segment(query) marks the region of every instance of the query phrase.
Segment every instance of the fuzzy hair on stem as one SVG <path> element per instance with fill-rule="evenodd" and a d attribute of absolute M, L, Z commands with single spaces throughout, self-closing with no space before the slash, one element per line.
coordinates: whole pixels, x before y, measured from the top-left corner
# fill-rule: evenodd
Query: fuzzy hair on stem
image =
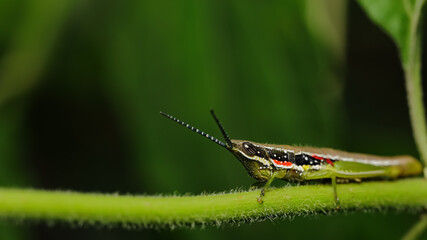
<path fill-rule="evenodd" d="M 64 222 L 76 226 L 96 226 L 138 228 L 171 228 L 203 226 L 210 225 L 219 226 L 225 223 L 230 224 L 261 221 L 266 219 L 287 218 L 298 216 L 368 211 L 407 211 L 417 213 L 423 211 L 427 206 L 427 182 L 422 178 L 414 178 L 394 181 L 385 181 L 344 184 L 338 184 L 338 193 L 341 200 L 341 209 L 336 211 L 331 186 L 326 184 L 314 185 L 304 185 L 271 189 L 267 192 L 262 205 L 256 201 L 260 190 L 192 196 L 140 196 L 92 193 L 82 193 L 67 191 L 51 191 L 28 189 L 0 188 L 0 218 L 10 220 L 34 220 L 49 223 Z"/>

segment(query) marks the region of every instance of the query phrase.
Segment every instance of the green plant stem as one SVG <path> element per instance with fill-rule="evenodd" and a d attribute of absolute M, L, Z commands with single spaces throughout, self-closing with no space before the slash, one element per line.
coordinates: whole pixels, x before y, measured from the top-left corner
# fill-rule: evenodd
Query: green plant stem
<path fill-rule="evenodd" d="M 426 0 L 416 0 L 413 10 L 412 17 L 410 17 L 410 28 L 408 52 L 408 62 L 404 65 L 407 93 L 408 101 L 413 132 L 414 138 L 419 152 L 424 163 L 424 175 L 427 179 L 427 132 L 422 90 L 421 65 L 421 50 L 420 31 L 418 30 L 422 7 Z M 414 227 L 405 235 L 404 239 L 415 239 L 418 235 L 422 233 L 427 226 L 427 219 L 426 215 L 423 215 L 420 221 L 414 225 Z"/>
<path fill-rule="evenodd" d="M 421 219 L 411 228 L 403 238 L 403 240 L 411 240 L 416 239 L 421 235 L 425 228 L 427 228 L 427 214 L 423 214 L 422 216 L 421 214 Z"/>
<path fill-rule="evenodd" d="M 157 227 L 171 227 L 203 225 L 218 225 L 225 222 L 258 221 L 264 219 L 285 216 L 324 214 L 339 212 L 375 210 L 394 210 L 418 212 L 423 210 L 427 205 L 427 181 L 421 178 L 394 181 L 369 182 L 356 184 L 339 184 L 337 189 L 341 202 L 341 208 L 338 212 L 335 207 L 331 185 L 311 185 L 288 187 L 272 189 L 267 192 L 262 205 L 256 201 L 260 191 L 255 191 L 193 196 L 142 196 L 94 194 L 60 191 L 29 190 L 0 188 L 0 217 L 6 219 L 26 220 L 31 219 L 47 221 L 63 221 L 82 224 L 94 224 L 107 225 L 116 224 L 126 226 Z"/>
<path fill-rule="evenodd" d="M 405 76 L 406 82 L 407 94 L 413 133 L 417 147 L 425 166 L 427 165 L 427 132 L 422 90 L 421 71 L 421 53 L 419 23 L 422 7 L 425 1 L 426 0 L 417 0 L 413 8 L 412 18 L 410 16 L 410 32 L 408 42 L 409 42 L 407 63 L 404 63 Z"/>

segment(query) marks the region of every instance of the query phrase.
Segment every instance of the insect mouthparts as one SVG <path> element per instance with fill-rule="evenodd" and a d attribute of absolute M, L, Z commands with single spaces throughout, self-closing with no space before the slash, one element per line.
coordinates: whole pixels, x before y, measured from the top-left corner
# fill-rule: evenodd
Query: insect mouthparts
<path fill-rule="evenodd" d="M 160 114 L 181 125 L 192 131 L 197 133 L 205 137 L 223 147 L 229 150 L 230 150 L 232 146 L 231 141 L 225 131 L 222 127 L 212 110 L 211 111 L 211 112 L 215 120 L 220 128 L 223 135 L 227 143 L 225 143 L 210 135 L 180 120 L 175 117 L 160 111 Z"/>

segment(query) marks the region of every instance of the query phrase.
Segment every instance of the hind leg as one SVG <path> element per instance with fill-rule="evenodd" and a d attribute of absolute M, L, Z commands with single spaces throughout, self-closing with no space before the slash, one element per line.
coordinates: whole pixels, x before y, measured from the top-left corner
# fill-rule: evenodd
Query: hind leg
<path fill-rule="evenodd" d="M 334 196 L 335 205 L 336 209 L 339 209 L 340 207 L 340 203 L 337 193 L 337 186 L 336 188 L 337 184 L 336 178 L 335 176 L 331 178 L 332 183 L 332 187 Z"/>

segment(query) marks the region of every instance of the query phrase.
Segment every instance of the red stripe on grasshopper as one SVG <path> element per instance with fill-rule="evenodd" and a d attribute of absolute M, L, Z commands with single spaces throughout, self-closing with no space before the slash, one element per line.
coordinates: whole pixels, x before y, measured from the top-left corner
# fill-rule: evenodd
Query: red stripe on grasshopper
<path fill-rule="evenodd" d="M 273 159 L 274 163 L 278 165 L 286 166 L 290 167 L 288 166 L 292 166 L 292 163 L 291 162 L 283 161 L 283 162 Z"/>
<path fill-rule="evenodd" d="M 334 166 L 334 164 L 329 158 L 325 158 L 318 156 L 314 154 L 313 153 L 312 157 L 318 160 L 325 161 L 332 166 Z"/>

